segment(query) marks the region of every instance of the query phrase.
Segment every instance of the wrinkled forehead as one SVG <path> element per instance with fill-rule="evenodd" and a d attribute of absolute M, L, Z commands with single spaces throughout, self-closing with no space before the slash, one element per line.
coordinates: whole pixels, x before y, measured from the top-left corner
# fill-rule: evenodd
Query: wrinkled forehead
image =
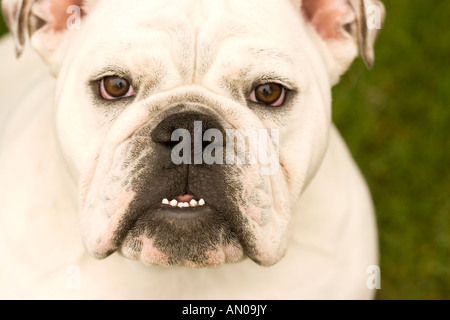
<path fill-rule="evenodd" d="M 299 15 L 295 13 L 289 0 L 150 0 L 121 1 L 117 0 L 99 1 L 90 14 L 90 23 L 95 22 L 92 27 L 84 30 L 95 30 L 95 36 L 90 37 L 95 44 L 85 46 L 94 49 L 101 47 L 115 55 L 117 51 L 130 49 L 139 50 L 139 46 L 146 46 L 145 50 L 160 50 L 164 47 L 169 49 L 173 53 L 181 55 L 181 60 L 188 61 L 195 58 L 207 67 L 208 59 L 213 59 L 223 46 L 236 46 L 236 51 L 241 46 L 246 46 L 246 52 L 252 53 L 252 48 L 259 51 L 254 54 L 263 53 L 288 59 L 287 53 L 293 50 L 288 47 L 298 42 L 293 39 L 295 33 L 291 29 L 298 24 Z M 97 21 L 104 21 L 100 25 Z"/>
<path fill-rule="evenodd" d="M 148 22 L 166 20 L 168 25 L 181 20 L 190 26 L 199 29 L 207 22 L 216 21 L 217 26 L 227 27 L 227 24 L 223 24 L 224 18 L 232 18 L 246 25 L 252 25 L 267 26 L 269 31 L 271 25 L 278 24 L 290 25 L 284 22 L 290 18 L 288 12 L 292 12 L 294 7 L 290 0 L 135 0 L 132 2 L 128 2 L 121 0 L 91 0 L 91 3 L 87 2 L 87 10 L 91 11 L 95 11 L 112 24 L 117 25 L 124 23 L 129 26 L 133 21 L 135 25 L 140 25 L 145 26 Z M 110 19 L 106 19 L 106 15 L 110 17 Z"/>

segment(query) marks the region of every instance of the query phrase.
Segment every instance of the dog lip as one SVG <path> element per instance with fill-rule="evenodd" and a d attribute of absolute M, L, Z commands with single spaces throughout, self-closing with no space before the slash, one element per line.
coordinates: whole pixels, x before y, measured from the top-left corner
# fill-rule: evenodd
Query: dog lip
<path fill-rule="evenodd" d="M 152 205 L 149 209 L 144 212 L 144 215 L 150 217 L 154 219 L 164 219 L 168 220 L 181 221 L 201 219 L 214 214 L 217 214 L 217 210 L 213 206 L 206 204 L 202 206 L 190 207 L 185 207 L 181 208 L 177 206 L 174 207 L 172 206 L 160 203 Z"/>

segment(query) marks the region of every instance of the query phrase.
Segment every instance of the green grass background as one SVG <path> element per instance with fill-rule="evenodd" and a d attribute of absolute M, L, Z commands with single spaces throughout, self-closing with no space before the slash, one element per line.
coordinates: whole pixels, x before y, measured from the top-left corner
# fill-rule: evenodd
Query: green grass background
<path fill-rule="evenodd" d="M 377 292 L 377 299 L 450 299 L 450 104 L 450 0 L 385 0 L 387 19 L 376 46 L 376 63 L 373 71 L 366 70 L 361 60 L 357 60 L 333 92 L 334 98 L 334 120 L 347 142 L 371 188 L 377 210 L 380 244 L 381 290 Z M 0 21 L 0 34 L 6 31 L 3 21 Z"/>

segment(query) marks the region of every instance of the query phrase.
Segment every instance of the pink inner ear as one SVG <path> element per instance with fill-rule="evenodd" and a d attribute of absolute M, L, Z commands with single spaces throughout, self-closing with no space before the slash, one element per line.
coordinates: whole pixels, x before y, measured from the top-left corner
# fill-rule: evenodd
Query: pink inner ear
<path fill-rule="evenodd" d="M 47 2 L 47 6 L 46 11 L 50 14 L 51 18 L 51 24 L 50 28 L 56 31 L 62 31 L 67 29 L 67 21 L 70 16 L 74 14 L 71 12 L 67 13 L 67 10 L 70 6 L 75 5 L 81 7 L 83 3 L 83 0 L 51 0 Z M 81 15 L 83 12 L 81 9 Z"/>
<path fill-rule="evenodd" d="M 350 9 L 350 8 L 346 0 L 302 0 L 302 9 L 305 16 L 315 27 L 319 34 L 325 39 L 337 39 L 341 36 L 339 31 L 342 21 Z"/>

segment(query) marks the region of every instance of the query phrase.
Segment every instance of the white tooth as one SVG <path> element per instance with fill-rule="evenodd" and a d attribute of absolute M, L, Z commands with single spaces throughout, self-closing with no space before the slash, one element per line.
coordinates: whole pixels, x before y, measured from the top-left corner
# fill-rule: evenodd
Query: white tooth
<path fill-rule="evenodd" d="M 191 207 L 196 207 L 198 203 L 197 202 L 195 199 L 192 199 L 189 204 L 190 204 Z"/>
<path fill-rule="evenodd" d="M 189 207 L 189 203 L 188 202 L 184 202 L 183 205 L 185 207 Z"/>
<path fill-rule="evenodd" d="M 169 203 L 168 199 L 164 198 L 162 201 L 162 204 L 164 204 L 168 205 Z"/>
<path fill-rule="evenodd" d="M 170 205 L 174 207 L 177 206 L 178 203 L 177 200 L 174 199 L 170 201 Z"/>
<path fill-rule="evenodd" d="M 198 203 L 200 206 L 206 205 L 205 204 L 205 200 L 204 199 L 200 199 Z"/>
<path fill-rule="evenodd" d="M 178 202 L 178 207 L 180 208 L 184 207 L 184 203 L 182 202 Z"/>

